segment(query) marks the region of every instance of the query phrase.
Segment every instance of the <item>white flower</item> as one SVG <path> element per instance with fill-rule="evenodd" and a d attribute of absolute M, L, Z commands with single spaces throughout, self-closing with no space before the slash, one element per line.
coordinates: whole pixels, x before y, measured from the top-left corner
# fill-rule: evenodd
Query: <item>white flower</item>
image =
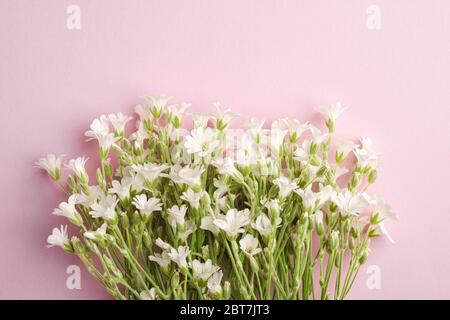
<path fill-rule="evenodd" d="M 220 230 L 214 223 L 215 218 L 212 216 L 206 216 L 202 218 L 200 228 L 204 230 L 207 230 L 213 233 L 214 234 L 218 234 Z"/>
<path fill-rule="evenodd" d="M 197 278 L 206 281 L 210 278 L 212 274 L 220 270 L 220 267 L 216 266 L 213 265 L 211 260 L 209 258 L 205 263 L 201 263 L 199 260 L 195 259 L 192 263 L 193 274 L 194 278 Z"/>
<path fill-rule="evenodd" d="M 159 266 L 164 269 L 165 268 L 170 264 L 171 260 L 171 259 L 166 251 L 163 251 L 161 254 L 157 253 L 154 254 L 149 256 L 149 260 L 154 262 L 158 263 Z M 170 251 L 170 248 L 169 249 Z"/>
<path fill-rule="evenodd" d="M 209 278 L 207 283 L 207 287 L 208 289 L 210 294 L 214 295 L 218 295 L 222 293 L 222 289 L 221 282 L 223 276 L 223 272 L 220 270 L 216 272 L 210 277 Z"/>
<path fill-rule="evenodd" d="M 356 146 L 356 144 L 351 141 L 337 138 L 336 139 L 335 137 L 334 142 L 336 146 L 336 154 L 335 158 L 338 163 L 342 161 L 346 158 L 348 154 L 354 150 Z"/>
<path fill-rule="evenodd" d="M 68 238 L 67 230 L 67 226 L 63 226 L 61 225 L 60 229 L 56 228 L 52 229 L 52 234 L 48 236 L 47 242 L 48 242 L 47 248 L 53 247 L 54 246 L 58 246 L 64 249 L 66 249 L 70 246 L 70 242 Z"/>
<path fill-rule="evenodd" d="M 134 110 L 139 116 L 141 122 L 140 124 L 145 121 L 151 119 L 152 115 L 150 109 L 148 105 L 143 106 L 143 105 L 140 104 L 135 106 Z"/>
<path fill-rule="evenodd" d="M 155 244 L 160 248 L 163 250 L 171 250 L 172 248 L 172 246 L 168 243 L 163 241 L 162 239 L 158 238 L 155 240 Z"/>
<path fill-rule="evenodd" d="M 177 249 L 171 248 L 169 253 L 168 254 L 169 258 L 178 265 L 181 269 L 187 268 L 187 262 L 186 260 L 190 252 L 189 247 L 185 246 L 181 246 Z"/>
<path fill-rule="evenodd" d="M 312 141 L 307 139 L 305 139 L 302 143 L 301 147 L 297 147 L 294 153 L 294 159 L 304 164 L 309 161 L 310 156 L 311 152 L 311 147 Z"/>
<path fill-rule="evenodd" d="M 309 129 L 310 125 L 308 122 L 304 123 L 300 123 L 298 120 L 285 118 L 283 119 L 277 120 L 272 123 L 272 129 L 285 130 L 287 129 L 289 133 L 289 138 L 291 142 L 296 142 L 305 131 Z"/>
<path fill-rule="evenodd" d="M 64 155 L 57 156 L 53 154 L 48 154 L 45 158 L 41 158 L 39 161 L 35 162 L 35 166 L 42 169 L 46 171 L 49 176 L 54 180 L 59 180 L 60 178 L 61 166 L 63 161 Z"/>
<path fill-rule="evenodd" d="M 213 105 L 217 108 L 217 113 L 212 117 L 212 121 L 216 128 L 220 130 L 223 130 L 227 128 L 230 122 L 234 117 L 238 115 L 238 114 L 231 111 L 231 109 L 224 107 L 221 103 L 217 102 Z"/>
<path fill-rule="evenodd" d="M 339 103 L 333 104 L 329 106 L 323 107 L 325 106 L 321 106 L 317 108 L 317 111 L 322 114 L 322 115 L 326 121 L 330 121 L 335 122 L 338 117 L 348 108 L 341 105 L 343 104 Z"/>
<path fill-rule="evenodd" d="M 273 183 L 278 186 L 279 190 L 279 194 L 281 198 L 284 198 L 288 196 L 291 192 L 296 190 L 297 189 L 298 189 L 297 181 L 295 180 L 292 181 L 288 178 L 284 176 L 280 176 L 280 177 L 274 180 Z"/>
<path fill-rule="evenodd" d="M 123 115 L 120 111 L 119 113 L 115 114 L 109 114 L 108 118 L 113 127 L 118 133 L 122 133 L 124 131 L 126 123 L 132 119 L 132 117 Z"/>
<path fill-rule="evenodd" d="M 92 204 L 91 207 L 92 211 L 90 211 L 91 216 L 95 218 L 102 218 L 106 220 L 112 220 L 116 217 L 116 213 L 115 208 L 118 201 L 118 199 L 113 195 L 108 195 L 102 199 L 97 203 Z"/>
<path fill-rule="evenodd" d="M 201 167 L 195 167 L 191 168 L 188 166 L 182 167 L 178 164 L 172 166 L 169 174 L 161 174 L 161 176 L 166 176 L 176 183 L 184 183 L 192 187 L 197 186 L 201 184 L 201 175 L 205 170 Z"/>
<path fill-rule="evenodd" d="M 146 216 L 149 216 L 152 212 L 157 211 L 161 211 L 162 209 L 161 202 L 160 204 L 160 199 L 156 198 L 149 198 L 148 200 L 146 194 L 139 194 L 141 195 L 136 195 L 133 199 L 132 203 L 140 212 L 142 214 Z"/>
<path fill-rule="evenodd" d="M 218 227 L 226 232 L 228 236 L 234 237 L 239 233 L 243 233 L 244 231 L 243 227 L 250 223 L 250 214 L 248 209 L 246 209 L 239 211 L 236 209 L 229 209 L 225 216 L 222 214 L 217 217 L 219 218 L 214 219 L 213 223 Z"/>
<path fill-rule="evenodd" d="M 386 236 L 391 243 L 395 243 L 384 224 L 385 220 L 388 219 L 398 220 L 398 216 L 396 213 L 392 212 L 391 207 L 385 200 L 380 197 L 376 196 L 371 197 L 364 193 L 363 195 L 371 206 L 373 214 L 375 218 L 377 225 L 377 231 Z"/>
<path fill-rule="evenodd" d="M 361 168 L 370 167 L 374 169 L 378 166 L 379 154 L 375 152 L 374 148 L 373 150 L 373 145 L 371 140 L 365 137 L 361 138 L 361 146 L 357 148 L 353 151 L 357 159 L 358 164 Z"/>
<path fill-rule="evenodd" d="M 104 238 L 105 234 L 106 236 L 107 224 L 105 223 L 103 223 L 97 230 L 93 231 L 88 231 L 84 232 L 84 237 L 85 237 L 92 240 L 98 241 Z"/>
<path fill-rule="evenodd" d="M 118 139 L 119 138 L 115 137 L 113 133 L 108 133 L 110 134 L 96 136 L 99 144 L 99 146 L 104 153 L 108 151 L 115 143 Z"/>
<path fill-rule="evenodd" d="M 191 135 L 186 137 L 185 140 L 184 146 L 189 154 L 195 154 L 201 157 L 205 157 L 211 154 L 220 145 L 220 141 L 218 140 L 216 132 L 210 128 L 199 128 L 191 130 Z"/>
<path fill-rule="evenodd" d="M 261 247 L 260 249 L 258 239 L 249 234 L 246 234 L 239 242 L 241 250 L 242 250 L 247 254 L 251 256 L 257 254 L 262 251 Z"/>
<path fill-rule="evenodd" d="M 120 182 L 116 180 L 112 180 L 112 187 L 108 189 L 108 193 L 113 194 L 117 194 L 120 200 L 123 200 L 129 198 L 130 194 L 130 190 L 133 180 L 132 178 L 128 177 L 123 177 Z"/>
<path fill-rule="evenodd" d="M 289 130 L 285 130 L 273 129 L 269 131 L 269 137 L 268 135 L 269 143 L 272 153 L 277 156 L 279 155 L 281 146 L 282 146 L 285 137 Z"/>
<path fill-rule="evenodd" d="M 185 224 L 185 217 L 187 209 L 188 208 L 184 205 L 179 206 L 175 205 L 170 208 L 167 211 L 169 223 L 174 231 L 175 232 L 177 225 L 180 226 L 184 226 Z"/>
<path fill-rule="evenodd" d="M 165 95 L 158 95 L 160 96 L 156 96 L 144 97 L 144 98 L 149 105 L 150 106 L 150 110 L 153 116 L 157 119 L 159 119 L 162 115 L 167 104 L 167 102 L 172 98 Z"/>
<path fill-rule="evenodd" d="M 85 135 L 90 139 L 87 140 L 97 139 L 101 136 L 105 136 L 109 134 L 110 132 L 109 123 L 108 119 L 105 115 L 101 115 L 99 119 L 94 119 L 90 126 L 90 130 L 86 131 Z"/>
<path fill-rule="evenodd" d="M 250 225 L 262 235 L 260 236 L 267 236 L 271 234 L 272 230 L 272 224 L 270 220 L 267 215 L 263 213 L 257 217 L 255 222 Z M 283 220 L 279 217 L 278 217 L 275 222 L 274 228 L 275 226 L 275 228 L 279 227 L 282 221 Z"/>
<path fill-rule="evenodd" d="M 85 165 L 88 159 L 83 156 L 82 156 L 75 159 L 71 159 L 67 165 L 65 166 L 70 169 L 75 173 L 77 177 L 82 178 L 82 179 L 87 177 L 87 174 L 85 169 Z"/>
<path fill-rule="evenodd" d="M 89 207 L 105 196 L 105 195 L 102 189 L 98 186 L 88 186 L 88 194 L 80 193 L 76 194 L 77 196 L 77 204 L 80 204 L 86 207 Z"/>
<path fill-rule="evenodd" d="M 195 192 L 191 189 L 190 188 L 186 191 L 181 194 L 180 199 L 187 201 L 190 205 L 191 207 L 196 209 L 199 207 L 200 201 L 204 194 L 204 192 Z"/>
<path fill-rule="evenodd" d="M 78 195 L 74 194 L 69 197 L 69 198 L 67 202 L 60 202 L 59 207 L 54 209 L 53 212 L 54 215 L 61 216 L 65 217 L 75 224 L 77 225 L 81 225 L 83 223 L 82 219 L 80 215 L 77 211 L 75 206 L 77 203 L 77 196 Z"/>
<path fill-rule="evenodd" d="M 321 191 L 317 192 L 312 191 L 310 186 L 305 189 L 298 189 L 294 191 L 302 198 L 303 207 L 308 210 L 314 210 L 321 207 L 325 202 L 329 200 L 332 194 L 332 187 L 328 186 L 324 187 Z"/>
<path fill-rule="evenodd" d="M 313 140 L 314 144 L 318 144 L 317 145 L 322 143 L 328 138 L 329 134 L 325 132 L 321 132 L 318 128 L 312 125 L 311 124 L 309 128 L 313 138 Z"/>
<path fill-rule="evenodd" d="M 135 179 L 140 180 L 141 183 L 144 183 L 146 181 L 151 182 L 153 181 L 160 176 L 163 171 L 169 168 L 169 166 L 165 165 L 160 165 L 153 163 L 151 163 L 147 162 L 149 163 L 133 165 L 131 166 L 137 174 L 135 178 Z"/>
<path fill-rule="evenodd" d="M 323 224 L 323 212 L 320 210 L 316 210 L 313 216 L 313 217 L 316 224 L 319 225 Z"/>
<path fill-rule="evenodd" d="M 172 123 L 174 127 L 178 128 L 181 126 L 182 122 L 182 117 L 184 113 L 191 105 L 192 104 L 187 103 L 183 103 L 180 105 L 173 105 L 168 107 L 170 123 Z"/>
<path fill-rule="evenodd" d="M 156 289 L 154 288 L 149 289 L 151 290 L 142 290 L 140 293 L 139 298 L 142 300 L 156 300 Z"/>
<path fill-rule="evenodd" d="M 206 128 L 210 117 L 209 115 L 198 113 L 190 113 L 189 115 L 191 116 L 194 124 L 194 128 Z"/>
<path fill-rule="evenodd" d="M 358 215 L 366 208 L 368 204 L 364 197 L 359 194 L 354 194 L 347 189 L 344 189 L 339 192 L 335 192 L 332 196 L 332 201 L 336 204 L 340 211 L 343 216 L 350 215 Z"/>
<path fill-rule="evenodd" d="M 227 158 L 220 158 L 216 159 L 213 163 L 217 168 L 219 174 L 221 175 L 230 176 L 234 178 L 235 180 L 239 181 L 243 181 L 244 179 L 243 175 L 242 174 L 236 167 L 233 160 L 229 157 L 225 157 Z"/>

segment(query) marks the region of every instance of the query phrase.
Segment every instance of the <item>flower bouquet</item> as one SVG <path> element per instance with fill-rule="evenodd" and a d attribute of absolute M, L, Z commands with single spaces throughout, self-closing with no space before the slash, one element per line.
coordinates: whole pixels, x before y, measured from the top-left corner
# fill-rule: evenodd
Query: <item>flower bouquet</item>
<path fill-rule="evenodd" d="M 134 108 L 138 116 L 134 132 L 127 134 L 126 125 L 132 118 L 119 113 L 95 119 L 86 133 L 88 140 L 96 140 L 99 145 L 99 163 L 94 182 L 85 169 L 86 157 L 80 157 L 66 162 L 63 166 L 70 172 L 64 180 L 61 176 L 63 156 L 49 155 L 37 162 L 68 196 L 67 202 L 61 202 L 52 214 L 65 217 L 79 229 L 79 234 L 69 237 L 67 227 L 54 228 L 48 239 L 48 246 L 59 246 L 67 252 L 78 256 L 92 275 L 116 299 L 345 299 L 360 268 L 368 257 L 371 239 L 383 233 L 391 240 L 383 224 L 385 219 L 396 217 L 384 200 L 366 193 L 367 187 L 376 181 L 379 155 L 375 152 L 370 139 L 362 138 L 358 144 L 335 137 L 336 118 L 346 109 L 339 104 L 317 110 L 324 115 L 326 127 L 325 133 L 311 124 L 289 119 L 274 120 L 270 129 L 263 128 L 265 122 L 253 117 L 243 129 L 233 130 L 228 127 L 235 114 L 218 103 L 214 116 L 190 113 L 192 130 L 188 131 L 183 124 L 183 117 L 190 104 L 168 105 L 169 97 L 145 97 L 145 103 Z"/>

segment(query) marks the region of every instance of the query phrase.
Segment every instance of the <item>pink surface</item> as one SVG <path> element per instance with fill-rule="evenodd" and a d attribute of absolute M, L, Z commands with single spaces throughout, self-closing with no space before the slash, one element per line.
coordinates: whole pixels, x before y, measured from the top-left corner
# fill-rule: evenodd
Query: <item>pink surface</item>
<path fill-rule="evenodd" d="M 362 268 L 350 298 L 450 298 L 449 206 L 450 156 L 450 1 L 375 1 L 381 11 L 381 29 L 376 31 L 366 28 L 366 10 L 374 1 L 359 0 L 345 1 L 127 1 L 95 0 L 12 1 L 0 0 L 0 70 L 1 146 L 0 298 L 52 299 L 109 298 L 104 290 L 82 269 L 81 290 L 66 289 L 66 267 L 79 261 L 57 249 L 46 249 L 45 242 L 50 229 L 66 221 L 49 213 L 64 198 L 42 173 L 32 167 L 34 161 L 49 152 L 64 153 L 70 156 L 95 154 L 94 143 L 84 143 L 83 133 L 95 116 L 111 112 L 130 112 L 144 94 L 166 93 L 182 101 L 192 102 L 196 110 L 209 111 L 212 103 L 219 100 L 245 116 L 261 116 L 270 119 L 287 116 L 309 121 L 313 116 L 312 106 L 339 100 L 350 107 L 338 123 L 338 132 L 346 137 L 369 136 L 383 155 L 384 166 L 375 189 L 387 198 L 401 217 L 400 223 L 389 222 L 388 226 L 397 243 L 393 246 L 385 239 L 378 239 L 367 265 L 378 265 L 381 271 L 381 290 L 369 290 L 366 285 L 366 268 Z M 81 7 L 81 30 L 70 31 L 66 27 L 66 7 L 74 3 Z"/>

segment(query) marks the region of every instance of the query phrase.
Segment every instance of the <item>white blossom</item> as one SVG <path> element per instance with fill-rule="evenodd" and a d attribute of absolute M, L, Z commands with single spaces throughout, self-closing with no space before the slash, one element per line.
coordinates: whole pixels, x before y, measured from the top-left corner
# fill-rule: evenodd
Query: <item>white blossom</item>
<path fill-rule="evenodd" d="M 189 203 L 191 207 L 196 209 L 199 207 L 201 198 L 203 197 L 204 193 L 205 192 L 195 192 L 190 188 L 186 191 L 181 194 L 180 199 L 184 200 Z"/>
<path fill-rule="evenodd" d="M 125 129 L 125 126 L 127 122 L 128 122 L 133 118 L 125 115 L 120 112 L 116 114 L 109 114 L 108 117 L 109 120 L 116 132 L 122 133 Z"/>
<path fill-rule="evenodd" d="M 221 282 L 223 276 L 223 272 L 220 270 L 216 272 L 210 277 L 209 278 L 207 283 L 207 287 L 208 289 L 210 294 L 215 295 L 220 294 L 222 293 L 222 289 Z"/>
<path fill-rule="evenodd" d="M 175 232 L 177 225 L 180 226 L 184 226 L 185 224 L 185 217 L 187 209 L 188 208 L 184 205 L 179 206 L 175 205 L 170 208 L 167 211 L 169 223 L 174 231 Z"/>
<path fill-rule="evenodd" d="M 103 223 L 97 230 L 93 231 L 87 231 L 83 233 L 84 237 L 85 237 L 92 240 L 98 241 L 102 239 L 103 239 L 106 234 L 107 228 L 107 224 L 105 223 Z"/>
<path fill-rule="evenodd" d="M 190 249 L 186 246 L 181 246 L 177 249 L 171 248 L 169 253 L 168 254 L 169 258 L 174 262 L 181 268 L 187 268 L 187 260 L 186 260 L 190 252 Z"/>
<path fill-rule="evenodd" d="M 206 281 L 216 272 L 220 270 L 220 267 L 213 265 L 211 259 L 209 259 L 204 263 L 202 263 L 198 260 L 196 259 L 192 261 L 193 276 L 204 281 Z"/>
<path fill-rule="evenodd" d="M 148 290 L 142 290 L 139 295 L 139 298 L 142 300 L 156 300 L 156 289 L 154 288 L 152 288 Z"/>
<path fill-rule="evenodd" d="M 246 234 L 239 242 L 241 250 L 245 252 L 247 254 L 251 256 L 255 255 L 262 251 L 262 250 L 259 246 L 259 242 L 256 238 L 249 234 Z"/>
<path fill-rule="evenodd" d="M 57 156 L 53 154 L 48 154 L 45 158 L 41 158 L 39 161 L 35 162 L 36 167 L 40 168 L 46 171 L 49 176 L 53 179 L 55 180 L 59 180 L 60 179 L 61 167 L 63 161 L 64 155 Z"/>
<path fill-rule="evenodd" d="M 116 216 L 116 210 L 115 210 L 118 200 L 115 195 L 108 195 L 102 199 L 97 203 L 92 204 L 90 208 L 92 209 L 90 212 L 91 216 L 95 218 L 102 218 L 106 220 L 112 220 L 117 217 Z"/>
<path fill-rule="evenodd" d="M 156 211 L 160 211 L 162 210 L 162 206 L 160 200 L 160 199 L 152 197 L 152 198 L 147 199 L 147 198 L 146 194 L 139 194 L 141 195 L 136 195 L 133 199 L 132 204 L 139 210 L 142 215 L 148 216 L 152 213 Z"/>
<path fill-rule="evenodd" d="M 204 128 L 200 127 L 192 130 L 190 135 L 186 137 L 184 145 L 187 150 L 188 154 L 195 154 L 201 157 L 205 157 L 210 155 L 220 145 L 220 141 L 218 140 L 216 132 L 210 128 Z"/>
<path fill-rule="evenodd" d="M 64 249 L 68 247 L 70 244 L 70 242 L 68 238 L 67 230 L 67 226 L 63 226 L 61 225 L 60 229 L 56 228 L 53 229 L 51 235 L 49 235 L 47 240 L 48 244 L 47 247 L 50 248 L 48 247 L 58 246 Z"/>
<path fill-rule="evenodd" d="M 280 177 L 274 180 L 273 182 L 279 189 L 279 194 L 281 198 L 285 198 L 286 197 L 292 192 L 298 189 L 297 181 L 293 179 L 293 181 L 288 178 L 284 176 L 280 176 Z"/>
<path fill-rule="evenodd" d="M 273 229 L 274 228 L 278 228 L 282 222 L 282 218 L 278 217 L 275 221 L 275 225 L 272 225 L 271 221 L 267 215 L 263 213 L 256 218 L 255 223 L 251 224 L 252 228 L 258 231 L 261 235 L 262 236 L 266 236 L 270 235 Z"/>
<path fill-rule="evenodd" d="M 165 251 L 161 252 L 163 253 L 155 253 L 154 255 L 150 255 L 149 258 L 149 260 L 157 263 L 160 267 L 164 269 L 165 268 L 170 264 L 171 260 L 171 259 L 167 252 Z M 170 251 L 170 248 L 169 249 Z"/>
<path fill-rule="evenodd" d="M 244 231 L 243 227 L 250 223 L 249 209 L 246 209 L 239 211 L 236 209 L 229 209 L 226 215 L 220 214 L 213 222 L 216 226 L 225 231 L 229 236 L 234 237 L 239 233 L 243 233 Z"/>

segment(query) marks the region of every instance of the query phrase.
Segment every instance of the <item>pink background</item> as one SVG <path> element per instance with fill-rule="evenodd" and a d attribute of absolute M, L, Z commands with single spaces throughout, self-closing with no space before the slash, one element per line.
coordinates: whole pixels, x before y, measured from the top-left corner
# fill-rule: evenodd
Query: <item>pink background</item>
<path fill-rule="evenodd" d="M 102 113 L 131 111 L 142 95 L 164 93 L 194 104 L 194 110 L 210 111 L 212 102 L 219 100 L 247 117 L 258 115 L 270 119 L 287 116 L 316 121 L 311 108 L 319 104 L 340 101 L 350 107 L 338 123 L 338 132 L 346 137 L 369 136 L 383 155 L 384 166 L 375 189 L 388 199 L 402 219 L 399 223 L 389 222 L 388 226 L 397 244 L 391 245 L 385 238 L 375 241 L 373 254 L 361 272 L 350 298 L 450 298 L 449 208 L 450 154 L 450 1 L 368 1 L 364 0 L 340 1 L 174 1 L 0 0 L 0 70 L 1 146 L 0 298 L 78 299 L 109 298 L 104 290 L 82 269 L 82 290 L 66 290 L 66 267 L 79 261 L 57 249 L 46 249 L 45 242 L 50 229 L 66 221 L 50 214 L 63 197 L 48 179 L 32 166 L 35 160 L 49 152 L 64 153 L 70 156 L 95 154 L 94 144 L 84 143 L 83 134 L 92 119 Z M 81 7 L 81 31 L 71 31 L 66 28 L 66 6 L 74 3 Z M 379 4 L 382 16 L 381 31 L 368 30 L 366 8 L 372 3 Z M 370 265 L 380 266 L 382 280 L 380 290 L 368 290 L 366 268 Z"/>

